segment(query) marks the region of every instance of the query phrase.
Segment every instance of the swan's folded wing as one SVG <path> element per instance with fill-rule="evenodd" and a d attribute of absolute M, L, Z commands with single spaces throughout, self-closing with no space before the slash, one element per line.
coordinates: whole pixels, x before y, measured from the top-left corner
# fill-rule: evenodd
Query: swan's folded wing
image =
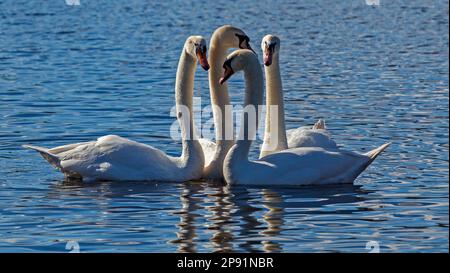
<path fill-rule="evenodd" d="M 328 131 L 324 129 L 305 129 L 305 127 L 301 127 L 290 131 L 292 131 L 287 135 L 288 145 L 289 148 L 306 147 L 312 147 L 333 148 L 337 148 L 336 143 L 332 140 Z"/>
<path fill-rule="evenodd" d="M 295 135 L 302 134 L 304 131 L 311 130 L 311 128 L 306 126 L 302 126 L 302 127 L 295 128 L 286 130 L 286 135 L 288 139 L 293 137 Z"/>
<path fill-rule="evenodd" d="M 325 149 L 318 147 L 304 147 L 285 150 L 265 157 L 259 160 L 269 163 L 277 169 L 277 177 L 271 178 L 279 183 L 295 184 L 299 185 L 316 184 L 345 183 L 351 183 L 360 172 L 359 170 L 369 162 L 370 158 L 367 156 L 347 151 L 343 151 L 338 149 Z"/>
<path fill-rule="evenodd" d="M 84 142 L 71 144 L 55 147 L 47 150 L 52 154 L 57 155 L 74 149 L 80 146 L 86 145 L 90 143 L 93 143 L 93 141 L 89 142 Z"/>
<path fill-rule="evenodd" d="M 152 176 L 165 171 L 169 168 L 174 166 L 169 157 L 162 151 L 151 146 L 133 141 L 114 135 L 109 135 L 100 138 L 96 141 L 84 143 L 84 145 L 73 146 L 73 149 L 68 149 L 58 154 L 61 159 L 61 166 L 65 172 L 76 173 L 80 175 L 84 178 L 88 177 L 98 179 L 120 179 L 124 177 L 131 179 L 140 179 L 134 176 L 141 175 Z"/>

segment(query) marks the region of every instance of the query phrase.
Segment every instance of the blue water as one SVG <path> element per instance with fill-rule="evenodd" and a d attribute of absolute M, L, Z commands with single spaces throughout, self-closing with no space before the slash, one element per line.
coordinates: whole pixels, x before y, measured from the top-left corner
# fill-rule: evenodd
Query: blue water
<path fill-rule="evenodd" d="M 344 1 L 225 1 L 153 2 L 133 0 L 107 1 L 81 0 L 81 6 L 67 6 L 64 0 L 46 1 L 5 0 L 0 5 L 0 252 L 65 251 L 67 242 L 76 241 L 81 252 L 203 252 L 222 251 L 245 252 L 366 252 L 366 242 L 377 241 L 381 252 L 447 252 L 449 245 L 449 171 L 449 124 L 448 1 L 381 1 L 381 6 L 367 6 L 364 0 Z M 274 187 L 229 187 L 220 183 L 192 182 L 182 184 L 105 182 L 88 184 L 67 182 L 36 153 L 20 148 L 25 143 L 48 147 L 91 140 L 106 134 L 116 134 L 158 147 L 174 155 L 180 152 L 180 143 L 169 138 L 169 128 L 175 119 L 168 114 L 174 103 L 174 81 L 179 54 L 187 35 L 199 34 L 209 38 L 214 29 L 222 24 L 233 24 L 245 30 L 258 53 L 261 39 L 267 33 L 277 34 L 282 39 L 281 58 L 288 128 L 311 124 L 323 117 L 337 143 L 347 150 L 366 151 L 389 141 L 394 143 L 356 181 L 354 186 L 286 188 Z M 196 96 L 202 96 L 204 105 L 209 103 L 207 73 L 199 69 L 196 76 Z M 236 104 L 242 101 L 243 76 L 237 76 L 230 81 L 231 100 Z M 252 156 L 258 151 L 255 144 Z"/>

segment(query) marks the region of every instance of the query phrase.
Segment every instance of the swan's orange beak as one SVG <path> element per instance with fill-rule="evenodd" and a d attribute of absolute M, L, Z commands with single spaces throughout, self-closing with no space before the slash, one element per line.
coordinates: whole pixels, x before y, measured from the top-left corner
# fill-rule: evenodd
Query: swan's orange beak
<path fill-rule="evenodd" d="M 275 47 L 274 43 L 273 45 L 270 45 L 265 48 L 264 53 L 263 59 L 265 67 L 266 66 L 270 66 L 272 63 L 272 59 Z"/>
<path fill-rule="evenodd" d="M 197 48 L 196 52 L 197 58 L 201 66 L 204 70 L 208 71 L 210 67 L 207 59 L 206 52 L 206 47 L 202 48 Z"/>
<path fill-rule="evenodd" d="M 219 82 L 221 85 L 225 83 L 234 73 L 233 69 L 231 67 L 228 62 L 229 61 L 226 61 L 223 66 L 224 70 L 224 73 L 222 78 L 220 78 Z"/>

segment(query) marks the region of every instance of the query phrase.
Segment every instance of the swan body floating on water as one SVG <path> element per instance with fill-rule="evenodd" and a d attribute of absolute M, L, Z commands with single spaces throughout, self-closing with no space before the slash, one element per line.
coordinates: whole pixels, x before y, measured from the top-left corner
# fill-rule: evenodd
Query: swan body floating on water
<path fill-rule="evenodd" d="M 205 165 L 203 177 L 211 179 L 223 179 L 223 161 L 228 151 L 234 143 L 234 134 L 232 120 L 231 118 L 226 118 L 226 114 L 232 114 L 226 112 L 226 106 L 230 105 L 230 101 L 229 97 L 227 84 L 221 85 L 219 81 L 222 74 L 222 65 L 226 58 L 227 52 L 230 48 L 252 49 L 249 43 L 251 39 L 240 29 L 230 25 L 224 25 L 215 30 L 211 38 L 209 50 L 209 63 L 211 67 L 208 73 L 209 77 L 210 96 L 212 109 L 213 113 L 216 143 L 204 138 L 200 139 L 201 144 L 205 155 Z"/>
<path fill-rule="evenodd" d="M 238 139 L 229 151 L 225 159 L 223 172 L 226 182 L 230 184 L 253 185 L 317 185 L 347 183 L 352 183 L 375 159 L 378 155 L 388 147 L 390 143 L 385 144 L 367 153 L 362 154 L 346 151 L 336 148 L 304 147 L 288 149 L 265 156 L 255 161 L 249 161 L 248 156 L 252 140 L 256 134 L 256 130 L 259 120 L 259 113 L 255 110 L 256 120 L 250 121 L 247 114 L 242 116 L 241 129 Z M 256 109 L 262 104 L 263 94 L 263 81 L 262 70 L 256 55 L 248 50 L 237 50 L 229 55 L 223 65 L 224 69 L 224 74 L 220 81 L 222 83 L 229 79 L 235 72 L 243 70 L 246 85 L 244 107 L 250 106 Z"/>
<path fill-rule="evenodd" d="M 331 138 L 330 133 L 326 130 L 325 121 L 321 119 L 312 127 L 308 127 L 304 126 L 286 131 L 285 126 L 284 101 L 279 59 L 280 45 L 280 40 L 277 36 L 271 35 L 267 35 L 262 39 L 261 46 L 263 53 L 263 59 L 265 71 L 266 87 L 266 108 L 265 127 L 264 140 L 261 147 L 260 156 L 261 157 L 290 148 L 303 147 L 337 148 L 336 144 Z M 273 115 L 270 108 L 277 105 L 277 114 Z"/>
<path fill-rule="evenodd" d="M 87 180 L 119 180 L 136 181 L 151 180 L 180 182 L 200 178 L 204 167 L 204 156 L 202 148 L 196 137 L 192 113 L 194 78 L 197 62 L 207 71 L 209 66 L 206 56 L 206 40 L 200 36 L 191 36 L 186 41 L 182 50 L 177 70 L 175 91 L 178 119 L 182 134 L 182 153 L 180 157 L 173 157 L 154 147 L 113 135 L 103 136 L 94 141 L 72 144 L 49 149 L 30 145 L 23 146 L 37 151 L 52 165 L 64 173 L 66 177 Z"/>

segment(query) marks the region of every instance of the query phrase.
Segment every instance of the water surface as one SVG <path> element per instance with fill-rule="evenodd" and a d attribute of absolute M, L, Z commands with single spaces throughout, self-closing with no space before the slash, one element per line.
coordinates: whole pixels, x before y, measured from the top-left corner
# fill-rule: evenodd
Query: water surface
<path fill-rule="evenodd" d="M 217 3 L 212 1 L 200 1 L 152 3 L 148 1 L 81 1 L 81 6 L 67 6 L 64 0 L 52 1 L 5 0 L 0 2 L 0 235 L 0 252 L 65 251 L 67 241 L 77 241 L 82 252 L 208 252 L 219 251 L 246 252 L 364 252 L 367 241 L 377 241 L 381 252 L 448 252 L 448 155 L 449 151 L 448 96 L 448 1 L 382 1 L 379 7 L 366 6 L 364 0 L 344 1 L 245 1 Z M 174 82 L 178 58 L 186 36 L 199 34 L 209 38 L 214 28 L 224 24 L 233 24 L 245 30 L 258 53 L 261 39 L 267 33 L 277 34 L 282 39 L 281 58 L 288 128 L 311 124 L 324 117 L 336 142 L 345 149 L 364 152 L 388 141 L 394 142 L 352 186 L 283 188 L 277 187 L 229 187 L 220 183 L 192 182 L 182 184 L 160 183 L 68 183 L 37 154 L 19 147 L 26 143 L 48 147 L 91 140 L 106 134 L 116 134 L 158 147 L 174 155 L 180 153 L 180 143 L 169 138 L 170 125 L 176 120 L 169 115 L 174 102 Z M 195 94 L 202 97 L 203 105 L 209 103 L 207 73 L 199 69 L 196 76 Z M 243 100 L 243 76 L 237 76 L 230 81 L 231 100 L 236 104 Z M 252 157 L 257 156 L 257 145 L 253 146 Z"/>

